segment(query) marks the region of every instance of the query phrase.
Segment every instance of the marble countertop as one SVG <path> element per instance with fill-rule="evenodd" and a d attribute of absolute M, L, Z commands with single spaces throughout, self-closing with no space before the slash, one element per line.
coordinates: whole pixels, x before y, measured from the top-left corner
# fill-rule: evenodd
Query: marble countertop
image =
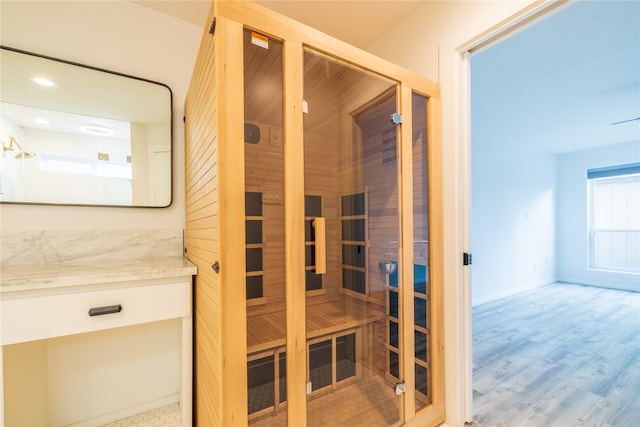
<path fill-rule="evenodd" d="M 72 263 L 74 262 L 44 264 L 40 265 L 22 265 L 2 267 L 0 271 L 0 293 L 8 293 L 69 287 L 108 284 L 153 279 L 158 279 L 189 276 L 197 274 L 197 268 L 185 258 L 180 256 L 159 258 Z"/>

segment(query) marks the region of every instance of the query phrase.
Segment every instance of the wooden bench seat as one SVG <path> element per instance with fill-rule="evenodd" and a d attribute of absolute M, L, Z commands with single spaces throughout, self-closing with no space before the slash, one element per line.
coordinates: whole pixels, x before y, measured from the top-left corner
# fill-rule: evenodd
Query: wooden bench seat
<path fill-rule="evenodd" d="M 367 310 L 366 303 L 358 301 L 346 303 L 339 299 L 330 302 L 308 306 L 306 324 L 307 340 L 313 339 L 345 330 L 355 328 L 375 321 L 380 318 L 380 314 Z M 248 327 L 247 342 L 247 351 L 250 355 L 280 347 L 284 347 L 286 343 L 286 315 L 284 311 L 276 312 L 251 316 L 247 318 Z"/>

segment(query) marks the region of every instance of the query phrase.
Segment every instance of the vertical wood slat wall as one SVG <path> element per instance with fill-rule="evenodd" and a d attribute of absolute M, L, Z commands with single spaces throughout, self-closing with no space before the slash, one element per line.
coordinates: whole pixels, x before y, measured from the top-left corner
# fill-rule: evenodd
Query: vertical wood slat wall
<path fill-rule="evenodd" d="M 198 274 L 194 280 L 194 347 L 195 423 L 204 426 L 246 425 L 247 408 L 246 391 L 237 386 L 246 384 L 246 363 L 245 286 L 232 286 L 232 277 L 244 277 L 244 178 L 237 173 L 243 169 L 243 153 L 227 141 L 243 141 L 243 126 L 232 110 L 217 107 L 233 104 L 232 97 L 242 95 L 242 80 L 233 77 L 237 71 L 222 66 L 225 62 L 218 60 L 242 49 L 242 44 L 241 25 L 217 16 L 218 3 L 213 1 L 208 23 L 216 16 L 216 32 L 232 35 L 221 42 L 205 28 L 185 105 L 185 139 L 186 257 L 198 267 Z M 213 264 L 218 262 L 219 272 L 214 271 Z M 221 82 L 225 82 L 225 90 L 220 90 Z"/>
<path fill-rule="evenodd" d="M 220 400 L 221 366 L 220 360 L 221 354 L 220 302 L 219 279 L 211 267 L 219 252 L 218 217 L 218 157 L 215 49 L 215 39 L 209 36 L 205 29 L 185 103 L 185 192 L 186 216 L 185 241 L 187 258 L 198 267 L 198 275 L 194 277 L 194 374 L 194 425 L 220 425 L 221 409 L 218 405 L 203 402 L 216 402 Z M 215 9 L 212 4 L 208 22 L 213 18 Z"/>
<path fill-rule="evenodd" d="M 304 175 L 302 147 L 302 103 L 303 45 L 312 46 L 332 56 L 346 58 L 367 69 L 380 72 L 400 83 L 403 98 L 408 97 L 412 89 L 428 98 L 429 152 L 430 282 L 435 285 L 431 295 L 433 303 L 430 321 L 434 328 L 430 356 L 433 361 L 433 402 L 431 409 L 415 416 L 412 422 L 420 420 L 421 425 L 434 425 L 444 419 L 444 396 L 442 358 L 442 263 L 440 142 L 439 133 L 439 87 L 421 77 L 293 21 L 247 3 L 227 1 L 214 3 L 204 33 L 185 107 L 186 119 L 186 234 L 187 256 L 198 268 L 194 291 L 195 345 L 194 382 L 195 420 L 201 427 L 247 425 L 246 368 L 246 318 L 245 287 L 231 284 L 244 284 L 245 269 L 244 208 L 244 151 L 236 141 L 243 141 L 242 80 L 243 71 L 235 59 L 243 51 L 242 24 L 283 38 L 285 45 L 285 121 L 284 125 L 285 187 L 285 202 L 285 224 L 285 253 L 289 261 L 286 266 L 287 354 L 303 356 L 306 352 L 305 328 L 293 327 L 305 324 L 305 288 L 295 285 L 304 282 L 304 271 L 294 266 L 304 264 L 304 188 L 299 177 Z M 292 357 L 287 365 L 288 413 L 289 425 L 302 426 L 306 421 L 306 357 Z M 409 187 L 402 201 L 403 240 L 412 241 L 411 163 L 410 145 L 398 146 L 408 157 L 402 164 L 402 184 Z M 413 249 L 402 252 L 403 265 L 413 265 Z M 408 421 L 415 413 L 412 398 L 403 410 Z M 399 105 L 405 118 L 410 117 L 410 101 Z M 207 33 L 214 15 L 217 19 L 216 36 Z M 404 373 L 408 386 L 414 379 L 411 369 Z M 410 130 L 402 132 L 401 140 L 411 141 Z M 214 261 L 220 262 L 220 274 L 211 270 Z M 412 272 L 407 269 L 406 282 L 411 284 Z M 403 300 L 407 305 L 413 298 L 406 293 Z M 412 325 L 406 317 L 405 325 Z"/>

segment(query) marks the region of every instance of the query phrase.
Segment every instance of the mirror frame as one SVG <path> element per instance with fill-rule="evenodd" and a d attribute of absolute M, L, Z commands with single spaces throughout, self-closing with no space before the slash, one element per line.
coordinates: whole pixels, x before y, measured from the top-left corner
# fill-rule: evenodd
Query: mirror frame
<path fill-rule="evenodd" d="M 46 60 L 54 61 L 59 63 L 82 68 L 88 70 L 105 73 L 159 86 L 167 90 L 169 95 L 169 147 L 170 151 L 169 166 L 169 199 L 167 205 L 145 205 L 125 204 L 120 205 L 116 204 L 69 203 L 63 202 L 58 203 L 54 202 L 26 201 L 10 201 L 0 200 L 0 205 L 35 205 L 58 206 L 100 207 L 129 208 L 147 208 L 158 209 L 167 208 L 172 206 L 174 198 L 174 139 L 173 135 L 174 129 L 174 122 L 173 93 L 170 87 L 166 84 L 145 78 L 139 77 L 124 73 L 54 57 L 0 44 L 0 51 L 5 50 Z"/>

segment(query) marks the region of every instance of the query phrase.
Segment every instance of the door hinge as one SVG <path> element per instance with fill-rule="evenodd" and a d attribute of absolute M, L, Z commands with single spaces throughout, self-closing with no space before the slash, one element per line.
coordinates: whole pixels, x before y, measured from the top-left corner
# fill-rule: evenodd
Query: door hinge
<path fill-rule="evenodd" d="M 472 254 L 470 253 L 465 253 L 467 252 L 463 253 L 463 266 L 472 265 Z"/>
<path fill-rule="evenodd" d="M 406 383 L 404 382 L 400 383 L 395 384 L 394 391 L 395 391 L 396 395 L 400 395 L 406 392 Z"/>
<path fill-rule="evenodd" d="M 390 122 L 393 124 L 398 125 L 402 124 L 402 115 L 398 113 L 393 113 L 390 117 Z"/>
<path fill-rule="evenodd" d="M 214 17 L 211 24 L 209 31 L 209 34 L 213 35 L 215 34 L 216 24 L 216 18 Z"/>

